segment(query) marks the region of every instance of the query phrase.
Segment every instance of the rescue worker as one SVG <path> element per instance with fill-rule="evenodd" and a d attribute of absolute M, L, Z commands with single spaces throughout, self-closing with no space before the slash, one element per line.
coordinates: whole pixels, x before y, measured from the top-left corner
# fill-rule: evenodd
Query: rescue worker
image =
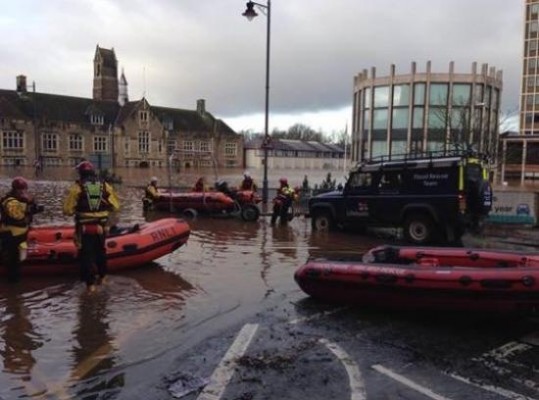
<path fill-rule="evenodd" d="M 118 198 L 111 185 L 98 179 L 93 165 L 88 161 L 82 161 L 76 168 L 79 175 L 79 179 L 70 188 L 63 205 L 64 215 L 75 216 L 75 242 L 79 250 L 80 268 L 81 278 L 86 284 L 88 291 L 95 292 L 96 276 L 93 269 L 94 265 L 97 269 L 97 284 L 103 283 L 107 273 L 107 264 L 105 244 L 107 222 L 111 211 L 118 211 L 120 207 Z"/>
<path fill-rule="evenodd" d="M 20 280 L 20 263 L 26 258 L 27 240 L 28 231 L 34 214 L 43 211 L 43 207 L 35 204 L 32 198 L 28 193 L 28 182 L 22 177 L 17 177 L 12 180 L 11 189 L 0 201 L 0 231 L 2 264 L 8 268 L 7 275 L 9 281 L 16 282 Z"/>
<path fill-rule="evenodd" d="M 278 188 L 276 197 L 273 200 L 273 210 L 271 220 L 272 225 L 280 218 L 281 224 L 286 224 L 291 218 L 289 215 L 289 210 L 293 202 L 297 197 L 296 191 L 288 184 L 287 178 L 283 177 L 279 181 L 280 186 Z"/>
<path fill-rule="evenodd" d="M 148 185 L 145 190 L 145 193 L 143 199 L 143 211 L 148 211 L 153 209 L 153 205 L 154 201 L 158 199 L 159 195 L 157 184 L 158 178 L 154 176 L 151 179 Z"/>
<path fill-rule="evenodd" d="M 200 177 L 196 182 L 193 188 L 193 191 L 196 192 L 205 192 L 204 177 Z"/>
<path fill-rule="evenodd" d="M 240 185 L 240 189 L 238 190 L 247 190 L 256 191 L 257 187 L 253 180 L 248 171 L 245 171 L 243 180 Z"/>

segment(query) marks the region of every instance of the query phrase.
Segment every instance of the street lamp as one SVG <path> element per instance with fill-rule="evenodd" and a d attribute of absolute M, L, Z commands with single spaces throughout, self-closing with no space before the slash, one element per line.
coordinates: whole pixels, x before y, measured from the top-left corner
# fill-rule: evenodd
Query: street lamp
<path fill-rule="evenodd" d="M 266 5 L 251 1 L 246 2 L 246 9 L 242 15 L 246 17 L 250 21 L 259 14 L 255 10 L 255 6 L 266 11 L 267 23 L 266 46 L 266 67 L 265 90 L 265 117 L 264 134 L 263 149 L 264 153 L 263 180 L 263 190 L 262 194 L 263 204 L 267 204 L 268 198 L 268 157 L 269 135 L 268 127 L 269 123 L 269 90 L 270 74 L 269 76 L 270 68 L 270 37 L 271 15 L 271 1 L 268 0 Z"/>

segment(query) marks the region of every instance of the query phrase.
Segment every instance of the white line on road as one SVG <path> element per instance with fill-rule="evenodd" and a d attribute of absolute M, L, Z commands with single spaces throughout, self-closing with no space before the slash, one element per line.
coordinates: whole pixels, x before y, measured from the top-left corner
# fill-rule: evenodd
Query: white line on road
<path fill-rule="evenodd" d="M 396 373 L 391 370 L 386 368 L 381 365 L 373 365 L 372 368 L 377 371 L 397 381 L 402 384 L 407 386 L 414 390 L 427 396 L 435 400 L 451 400 L 448 398 L 440 395 L 418 384 L 403 376 Z"/>
<path fill-rule="evenodd" d="M 244 354 L 256 332 L 258 327 L 258 324 L 246 324 L 241 330 L 233 343 L 210 378 L 210 382 L 204 389 L 197 398 L 197 400 L 216 400 L 220 399 L 228 383 L 233 375 L 236 364 L 236 359 Z"/>
<path fill-rule="evenodd" d="M 338 345 L 326 339 L 320 339 L 319 341 L 325 345 L 342 363 L 344 366 L 348 375 L 349 379 L 351 394 L 351 400 L 366 400 L 366 391 L 362 376 L 357 365 L 349 355 Z"/>
<path fill-rule="evenodd" d="M 460 376 L 455 374 L 448 374 L 453 378 L 468 384 L 482 389 L 491 392 L 495 393 L 503 397 L 515 400 L 536 400 L 536 399 L 519 394 L 505 389 L 489 385 L 483 385 L 475 383 L 466 378 Z"/>

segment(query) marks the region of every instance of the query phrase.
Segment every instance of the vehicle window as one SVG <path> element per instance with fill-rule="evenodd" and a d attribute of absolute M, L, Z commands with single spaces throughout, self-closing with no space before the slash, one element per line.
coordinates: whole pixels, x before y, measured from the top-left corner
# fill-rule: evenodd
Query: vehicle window
<path fill-rule="evenodd" d="M 372 177 L 371 173 L 358 173 L 351 175 L 351 176 L 349 180 L 349 187 L 354 189 L 367 188 L 371 186 L 372 182 Z"/>
<path fill-rule="evenodd" d="M 397 189 L 401 186 L 402 178 L 401 180 L 401 175 L 400 173 L 395 171 L 390 171 L 392 172 L 387 172 L 383 173 L 379 183 L 379 188 L 384 190 L 388 190 Z"/>

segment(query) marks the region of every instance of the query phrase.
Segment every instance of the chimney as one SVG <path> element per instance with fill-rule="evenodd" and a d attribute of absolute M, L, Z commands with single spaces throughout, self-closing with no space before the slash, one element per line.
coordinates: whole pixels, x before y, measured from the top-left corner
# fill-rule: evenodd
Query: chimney
<path fill-rule="evenodd" d="M 25 93 L 27 92 L 26 77 L 25 75 L 20 75 L 16 77 L 16 89 L 18 93 Z"/>
<path fill-rule="evenodd" d="M 197 113 L 202 116 L 204 116 L 206 112 L 205 107 L 205 100 L 203 99 L 198 99 L 197 102 Z"/>

